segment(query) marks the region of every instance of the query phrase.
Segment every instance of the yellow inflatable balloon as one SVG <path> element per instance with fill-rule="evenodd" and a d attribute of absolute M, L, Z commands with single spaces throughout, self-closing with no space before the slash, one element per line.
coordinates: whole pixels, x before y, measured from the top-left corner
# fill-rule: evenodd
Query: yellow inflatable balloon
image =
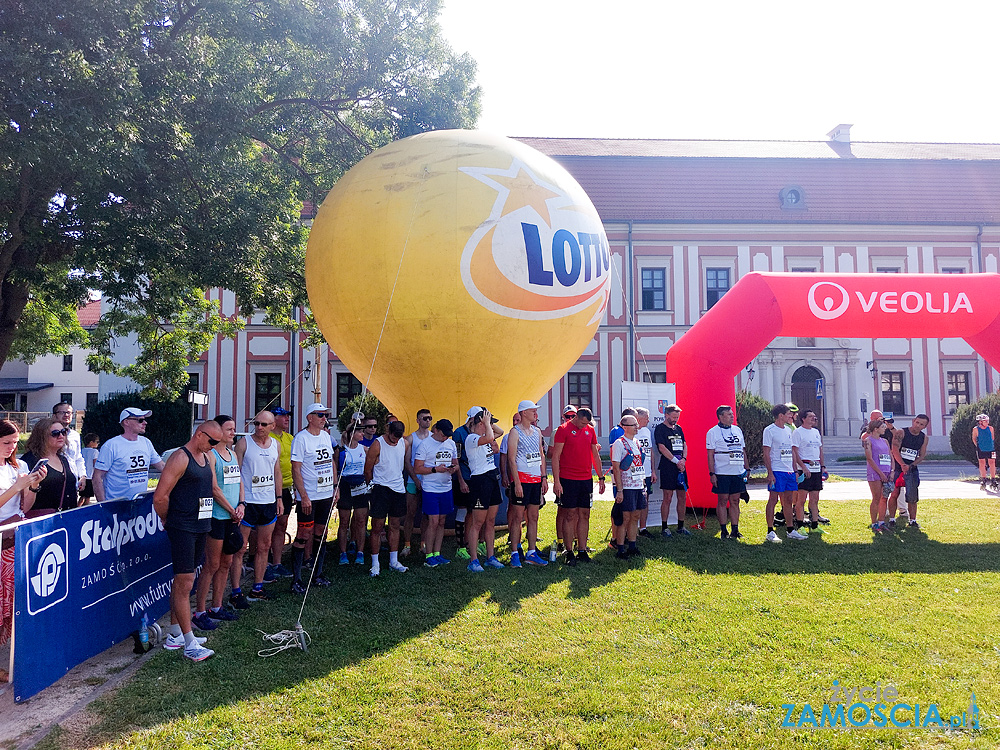
<path fill-rule="evenodd" d="M 363 384 L 410 427 L 420 407 L 461 424 L 469 407 L 481 404 L 505 421 L 523 398 L 538 400 L 568 370 L 593 338 L 607 304 L 610 287 L 610 250 L 600 217 L 582 188 L 563 167 L 530 147 L 510 139 L 474 131 L 436 131 L 394 142 L 366 157 L 339 180 L 322 205 L 312 227 L 306 258 L 306 282 L 311 308 L 330 347 Z"/>

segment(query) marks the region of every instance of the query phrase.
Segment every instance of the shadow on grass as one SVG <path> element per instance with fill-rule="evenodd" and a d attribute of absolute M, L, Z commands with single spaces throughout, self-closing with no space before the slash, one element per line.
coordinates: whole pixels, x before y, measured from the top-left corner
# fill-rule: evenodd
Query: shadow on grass
<path fill-rule="evenodd" d="M 271 695 L 280 707 L 283 692 L 309 688 L 306 683 L 383 654 L 412 639 L 421 637 L 484 598 L 504 615 L 519 612 L 522 602 L 568 580 L 570 597 L 585 597 L 595 588 L 607 585 L 641 563 L 623 564 L 608 554 L 599 554 L 593 562 L 570 568 L 559 562 L 543 567 L 506 568 L 473 575 L 459 560 L 438 569 L 417 567 L 404 574 L 384 569 L 380 577 L 371 579 L 365 567 L 326 565 L 332 587 L 311 590 L 301 621 L 312 640 L 307 654 L 295 648 L 264 659 L 256 653 L 267 646 L 259 631 L 271 633 L 293 628 L 303 598 L 290 593 L 287 580 L 268 585 L 273 601 L 255 604 L 236 622 L 225 624 L 210 635 L 208 645 L 216 651 L 216 657 L 196 665 L 185 660 L 176 652 L 163 652 L 142 667 L 119 691 L 93 704 L 100 717 L 89 736 L 93 741 L 112 742 L 133 731 L 145 729 L 181 716 L 203 712 L 249 699 Z M 340 689 L 354 689 L 345 682 Z"/>

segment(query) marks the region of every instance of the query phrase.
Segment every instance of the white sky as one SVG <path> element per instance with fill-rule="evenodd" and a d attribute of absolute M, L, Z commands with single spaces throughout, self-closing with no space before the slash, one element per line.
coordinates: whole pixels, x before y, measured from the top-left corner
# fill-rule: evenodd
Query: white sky
<path fill-rule="evenodd" d="M 468 51 L 478 62 L 478 80 L 484 91 L 480 128 L 511 136 L 819 140 L 838 123 L 853 123 L 852 140 L 905 141 L 1000 142 L 997 72 L 1000 59 L 1000 2 L 931 3 L 926 0 L 758 2 L 679 0 L 501 0 L 445 0 L 440 25 L 455 51 Z"/>

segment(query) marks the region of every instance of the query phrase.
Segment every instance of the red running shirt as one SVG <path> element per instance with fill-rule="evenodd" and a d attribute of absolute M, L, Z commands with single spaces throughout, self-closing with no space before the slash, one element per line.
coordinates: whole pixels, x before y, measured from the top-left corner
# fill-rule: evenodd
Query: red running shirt
<path fill-rule="evenodd" d="M 554 443 L 560 443 L 564 445 L 559 461 L 559 478 L 582 480 L 593 479 L 593 455 L 592 446 L 597 445 L 597 435 L 590 425 L 583 428 L 576 427 L 571 420 L 559 426 L 555 432 Z"/>

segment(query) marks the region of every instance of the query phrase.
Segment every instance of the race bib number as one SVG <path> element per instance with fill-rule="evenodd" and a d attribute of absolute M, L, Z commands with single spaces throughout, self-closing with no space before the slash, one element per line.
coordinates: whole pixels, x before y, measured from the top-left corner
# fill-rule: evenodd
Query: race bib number
<path fill-rule="evenodd" d="M 331 457 L 324 460 L 318 460 L 314 463 L 314 467 L 317 477 L 316 481 L 317 489 L 321 490 L 333 486 L 333 466 Z M 319 452 L 328 455 L 325 449 Z"/>
<path fill-rule="evenodd" d="M 729 455 L 729 463 L 732 465 L 737 465 L 742 466 L 744 463 L 744 452 L 741 450 L 731 450 L 728 455 Z"/>
<path fill-rule="evenodd" d="M 813 460 L 803 459 L 803 463 L 808 466 L 811 471 L 820 467 L 820 462 L 817 460 Z"/>
<path fill-rule="evenodd" d="M 781 460 L 791 460 L 793 457 L 793 453 L 791 448 L 781 448 L 779 452 Z"/>
<path fill-rule="evenodd" d="M 670 449 L 674 456 L 680 458 L 684 450 L 684 443 L 683 438 L 676 436 L 671 436 L 670 441 L 671 445 Z"/>
<path fill-rule="evenodd" d="M 918 455 L 918 450 L 916 449 L 904 447 L 900 449 L 900 454 L 903 459 L 909 462 L 912 462 L 916 460 Z"/>
<path fill-rule="evenodd" d="M 878 465 L 885 467 L 891 467 L 891 458 L 890 454 L 878 454 Z"/>
<path fill-rule="evenodd" d="M 206 498 L 199 498 L 199 503 L 198 520 L 203 520 L 210 519 L 212 516 L 214 501 L 212 497 L 208 497 Z"/>
<path fill-rule="evenodd" d="M 239 484 L 241 480 L 240 472 L 240 468 L 238 464 L 234 463 L 232 464 L 223 466 L 223 484 L 228 485 Z"/>
<path fill-rule="evenodd" d="M 135 454 L 129 457 L 129 462 L 126 472 L 127 479 L 130 490 L 134 492 L 142 492 L 146 491 L 148 484 L 148 468 L 146 456 L 143 454 Z"/>
<path fill-rule="evenodd" d="M 272 473 L 271 475 L 253 476 L 252 481 L 252 486 L 254 490 L 264 490 L 270 487 L 274 487 L 274 476 Z"/>
<path fill-rule="evenodd" d="M 633 483 L 644 485 L 645 476 L 644 478 L 644 470 L 643 465 L 634 462 L 629 468 Z"/>
<path fill-rule="evenodd" d="M 530 452 L 526 454 L 526 464 L 528 469 L 532 471 L 540 471 L 541 465 L 541 452 Z"/>

